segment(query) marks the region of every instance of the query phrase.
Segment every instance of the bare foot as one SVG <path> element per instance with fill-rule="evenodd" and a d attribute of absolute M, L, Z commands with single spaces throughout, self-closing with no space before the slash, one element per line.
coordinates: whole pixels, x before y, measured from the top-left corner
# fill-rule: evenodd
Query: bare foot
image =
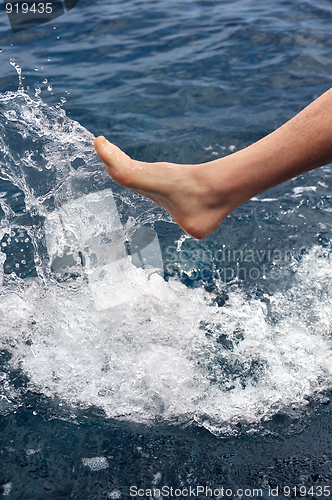
<path fill-rule="evenodd" d="M 168 211 L 179 225 L 190 235 L 199 239 L 207 236 L 214 231 L 228 214 L 238 206 L 257 194 L 285 181 L 319 166 L 332 162 L 332 88 L 281 127 L 252 145 L 229 156 L 199 165 L 179 165 L 168 163 L 148 163 L 132 160 L 118 148 L 110 143 L 103 137 L 98 137 L 95 141 L 95 147 L 102 160 L 106 165 L 106 170 L 113 179 L 123 186 L 131 188 L 148 197 Z"/>
<path fill-rule="evenodd" d="M 198 239 L 204 238 L 214 231 L 231 211 L 243 201 L 231 197 L 227 184 L 227 175 L 221 175 L 222 173 L 226 174 L 228 168 L 222 169 L 223 163 L 227 164 L 226 158 L 200 165 L 181 165 L 163 162 L 153 163 L 147 163 L 133 160 L 118 148 L 101 136 L 96 139 L 94 143 L 97 153 L 105 164 L 107 172 L 118 184 L 132 189 L 149 198 L 157 204 L 165 208 L 186 233 Z"/>

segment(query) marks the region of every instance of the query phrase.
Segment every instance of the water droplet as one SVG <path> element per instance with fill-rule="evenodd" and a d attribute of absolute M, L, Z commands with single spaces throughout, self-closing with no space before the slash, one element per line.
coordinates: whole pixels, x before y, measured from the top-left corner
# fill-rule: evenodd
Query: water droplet
<path fill-rule="evenodd" d="M 19 83 L 18 91 L 19 90 L 23 90 L 24 88 L 22 84 L 22 79 L 21 75 L 22 71 L 20 66 L 16 63 L 15 62 L 15 58 L 11 58 L 10 60 L 10 64 L 14 67 L 18 75 Z"/>
<path fill-rule="evenodd" d="M 38 67 L 35 67 L 35 71 L 38 71 L 39 70 Z"/>
<path fill-rule="evenodd" d="M 49 63 L 51 61 L 51 57 L 48 57 L 47 60 Z"/>
<path fill-rule="evenodd" d="M 60 97 L 60 103 L 63 104 L 66 102 L 66 98 L 64 97 Z"/>
<path fill-rule="evenodd" d="M 57 38 L 58 41 L 60 38 L 60 36 L 55 37 Z"/>
<path fill-rule="evenodd" d="M 48 85 L 47 89 L 48 91 L 52 91 L 52 86 L 50 85 Z"/>
<path fill-rule="evenodd" d="M 0 53 L 4 51 L 2 50 L 4 49 L 0 48 Z"/>
<path fill-rule="evenodd" d="M 47 84 L 48 82 L 49 81 L 45 78 L 42 82 L 43 84 Z"/>
<path fill-rule="evenodd" d="M 56 30 L 58 28 L 54 27 L 53 26 L 53 30 Z"/>

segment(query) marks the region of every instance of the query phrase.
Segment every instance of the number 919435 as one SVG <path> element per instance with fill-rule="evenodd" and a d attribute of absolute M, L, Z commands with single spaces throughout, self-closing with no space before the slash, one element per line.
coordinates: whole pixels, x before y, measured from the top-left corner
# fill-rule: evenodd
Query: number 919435
<path fill-rule="evenodd" d="M 15 13 L 19 14 L 20 13 L 26 14 L 29 13 L 33 13 L 33 14 L 37 13 L 41 14 L 45 13 L 49 14 L 52 13 L 52 3 L 34 3 L 30 5 L 27 3 L 6 3 L 5 5 L 7 14 Z"/>

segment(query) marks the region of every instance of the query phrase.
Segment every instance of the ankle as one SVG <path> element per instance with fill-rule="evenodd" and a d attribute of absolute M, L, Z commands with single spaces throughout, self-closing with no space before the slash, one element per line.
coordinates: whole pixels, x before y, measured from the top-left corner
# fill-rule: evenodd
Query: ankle
<path fill-rule="evenodd" d="M 226 157 L 204 164 L 199 171 L 200 181 L 202 188 L 202 195 L 211 209 L 219 207 L 225 218 L 232 211 L 251 197 L 251 187 L 248 183 L 246 172 L 240 155 L 235 153 Z"/>

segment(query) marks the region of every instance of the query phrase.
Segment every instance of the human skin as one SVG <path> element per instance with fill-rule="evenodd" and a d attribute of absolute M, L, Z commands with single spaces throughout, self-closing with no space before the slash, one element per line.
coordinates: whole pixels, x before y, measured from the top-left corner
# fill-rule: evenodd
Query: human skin
<path fill-rule="evenodd" d="M 102 136 L 95 139 L 94 145 L 110 176 L 121 185 L 132 189 L 145 196 L 166 209 L 185 232 L 197 239 L 201 239 L 213 232 L 234 209 L 256 195 L 274 186 L 305 172 L 326 164 L 332 162 L 332 89 L 330 89 L 284 125 L 262 139 L 246 148 L 223 158 L 197 165 L 186 165 L 163 162 L 149 163 L 133 160 L 116 146 L 110 143 Z"/>

